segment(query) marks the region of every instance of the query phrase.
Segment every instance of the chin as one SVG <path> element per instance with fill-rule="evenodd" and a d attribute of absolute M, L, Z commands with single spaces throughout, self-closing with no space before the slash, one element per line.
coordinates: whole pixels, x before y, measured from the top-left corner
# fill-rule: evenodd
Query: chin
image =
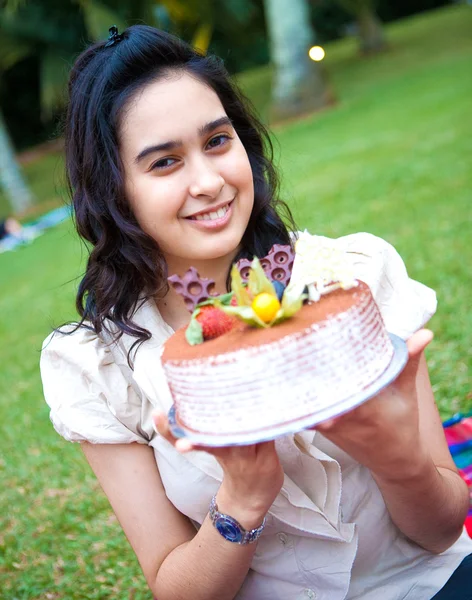
<path fill-rule="evenodd" d="M 225 235 L 215 236 L 211 239 L 201 240 L 200 244 L 195 244 L 194 248 L 197 249 L 192 251 L 192 257 L 197 260 L 212 260 L 221 258 L 230 255 L 236 254 L 241 244 L 243 233 L 228 233 Z"/>

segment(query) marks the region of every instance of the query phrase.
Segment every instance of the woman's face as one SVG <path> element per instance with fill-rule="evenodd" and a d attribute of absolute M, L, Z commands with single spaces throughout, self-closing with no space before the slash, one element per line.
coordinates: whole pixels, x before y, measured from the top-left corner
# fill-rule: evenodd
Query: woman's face
<path fill-rule="evenodd" d="M 187 74 L 174 74 L 146 86 L 127 107 L 120 130 L 120 150 L 125 171 L 126 193 L 140 227 L 157 242 L 167 262 L 170 272 L 183 273 L 190 265 L 225 257 L 230 261 L 236 254 L 250 217 L 254 200 L 253 177 L 247 154 L 215 92 L 209 87 Z"/>

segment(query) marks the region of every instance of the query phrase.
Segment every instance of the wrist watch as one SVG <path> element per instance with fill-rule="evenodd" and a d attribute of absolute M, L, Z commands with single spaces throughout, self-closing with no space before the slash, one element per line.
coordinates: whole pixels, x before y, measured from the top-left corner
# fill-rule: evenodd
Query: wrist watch
<path fill-rule="evenodd" d="M 261 525 L 257 528 L 248 531 L 244 529 L 238 521 L 230 516 L 219 512 L 216 502 L 216 496 L 213 496 L 210 505 L 209 516 L 212 523 L 220 534 L 228 541 L 242 545 L 246 545 L 257 541 L 261 534 L 265 526 L 266 520 L 265 516 Z"/>

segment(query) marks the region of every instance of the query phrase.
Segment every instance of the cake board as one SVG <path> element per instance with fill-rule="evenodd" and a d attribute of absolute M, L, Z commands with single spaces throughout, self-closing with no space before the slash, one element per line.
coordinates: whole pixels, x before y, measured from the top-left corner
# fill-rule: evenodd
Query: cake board
<path fill-rule="evenodd" d="M 196 445 L 214 447 L 246 445 L 264 442 L 286 435 L 295 433 L 315 426 L 329 419 L 337 417 L 359 406 L 379 393 L 396 379 L 405 366 L 408 360 L 408 352 L 406 342 L 397 335 L 389 334 L 394 350 L 394 354 L 388 367 L 373 383 L 361 391 L 330 406 L 316 412 L 288 422 L 254 430 L 230 434 L 212 434 L 196 432 L 187 428 L 178 422 L 174 404 L 168 412 L 169 427 L 173 437 L 186 439 Z"/>

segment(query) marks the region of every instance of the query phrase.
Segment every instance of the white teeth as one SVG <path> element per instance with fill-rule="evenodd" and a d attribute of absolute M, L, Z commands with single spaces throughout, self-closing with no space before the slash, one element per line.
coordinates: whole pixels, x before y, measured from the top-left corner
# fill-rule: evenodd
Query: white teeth
<path fill-rule="evenodd" d="M 197 220 L 213 220 L 221 218 L 227 213 L 228 209 L 228 205 L 225 206 L 215 211 L 198 215 L 194 218 Z"/>

